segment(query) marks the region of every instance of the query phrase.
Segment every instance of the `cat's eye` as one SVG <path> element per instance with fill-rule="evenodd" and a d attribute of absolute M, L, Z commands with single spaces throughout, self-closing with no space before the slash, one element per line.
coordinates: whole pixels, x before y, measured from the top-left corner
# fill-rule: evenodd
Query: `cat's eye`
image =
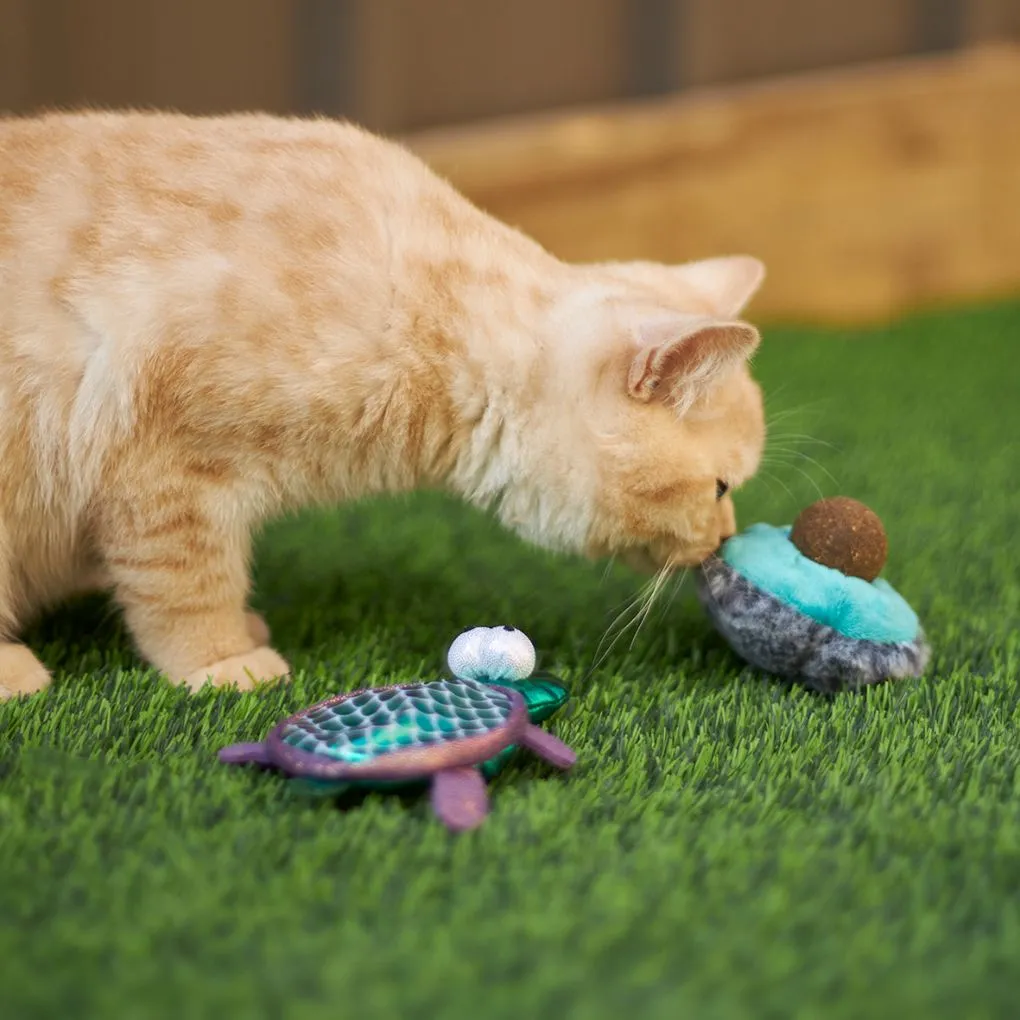
<path fill-rule="evenodd" d="M 716 500 L 721 501 L 730 489 L 730 485 L 721 479 L 716 481 Z"/>

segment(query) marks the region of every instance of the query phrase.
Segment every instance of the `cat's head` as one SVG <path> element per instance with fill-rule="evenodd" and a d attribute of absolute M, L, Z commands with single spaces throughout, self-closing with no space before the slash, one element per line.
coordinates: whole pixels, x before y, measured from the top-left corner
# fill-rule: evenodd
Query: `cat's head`
<path fill-rule="evenodd" d="M 577 494 L 585 490 L 583 551 L 594 557 L 615 555 L 639 568 L 679 567 L 701 563 L 736 529 L 732 493 L 756 472 L 764 449 L 765 425 L 761 392 L 747 365 L 760 340 L 758 331 L 738 317 L 763 280 L 765 267 L 755 258 L 739 256 L 673 266 L 630 262 L 577 267 L 578 283 L 571 296 L 558 303 L 553 326 L 561 363 L 556 375 L 562 382 L 552 401 L 572 405 L 580 414 L 550 415 L 570 453 L 573 482 L 563 481 Z"/>

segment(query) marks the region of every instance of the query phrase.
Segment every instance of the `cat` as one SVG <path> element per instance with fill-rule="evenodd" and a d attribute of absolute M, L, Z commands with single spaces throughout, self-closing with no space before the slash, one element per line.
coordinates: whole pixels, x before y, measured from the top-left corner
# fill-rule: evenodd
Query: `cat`
<path fill-rule="evenodd" d="M 639 262 L 568 264 L 472 204 L 402 145 L 345 122 L 251 114 L 199 117 L 157 112 L 72 110 L 0 121 L 0 698 L 45 689 L 51 674 L 17 636 L 34 613 L 82 591 L 110 590 L 141 657 L 176 684 L 250 686 L 289 675 L 262 619 L 247 609 L 251 533 L 266 519 L 299 506 L 430 487 L 455 493 L 533 544 L 589 557 L 619 556 L 654 570 L 703 562 L 735 528 L 732 491 L 757 472 L 765 437 L 762 392 L 748 369 L 760 332 L 738 317 L 763 280 L 764 266 L 752 256 L 721 257 L 672 266 Z"/>

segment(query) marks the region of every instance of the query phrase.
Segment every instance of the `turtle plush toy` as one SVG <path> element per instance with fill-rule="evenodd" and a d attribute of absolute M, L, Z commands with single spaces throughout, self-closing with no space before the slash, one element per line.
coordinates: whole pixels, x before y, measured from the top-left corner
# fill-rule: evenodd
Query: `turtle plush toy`
<path fill-rule="evenodd" d="M 538 725 L 566 703 L 568 691 L 552 677 L 532 677 L 536 651 L 527 636 L 511 627 L 479 628 L 464 632 L 452 643 L 446 660 L 454 677 L 362 690 L 333 696 L 280 722 L 262 742 L 234 744 L 219 751 L 221 762 L 251 763 L 284 771 L 304 791 L 332 796 L 353 787 L 387 789 L 429 783 L 434 813 L 454 832 L 477 827 L 489 813 L 486 780 L 496 775 L 521 745 L 560 769 L 569 769 L 575 763 L 575 752 Z"/>
<path fill-rule="evenodd" d="M 715 626 L 737 654 L 757 668 L 829 692 L 924 674 L 930 657 L 930 647 L 915 611 L 888 582 L 879 577 L 889 551 L 886 533 L 878 516 L 863 503 L 844 497 L 834 497 L 807 506 L 790 528 L 756 524 L 725 542 L 716 556 L 705 562 L 698 576 L 699 599 Z"/>

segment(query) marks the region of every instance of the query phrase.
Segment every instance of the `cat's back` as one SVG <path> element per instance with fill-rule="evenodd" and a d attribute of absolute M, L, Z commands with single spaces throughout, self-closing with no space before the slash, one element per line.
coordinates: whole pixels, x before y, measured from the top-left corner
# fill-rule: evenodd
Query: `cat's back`
<path fill-rule="evenodd" d="M 348 360 L 359 358 L 384 324 L 392 290 L 388 264 L 393 222 L 407 222 L 406 209 L 420 206 L 422 195 L 456 203 L 458 197 L 403 148 L 342 122 L 247 115 L 202 118 L 160 113 L 84 112 L 0 120 L 0 454 L 21 442 L 22 423 L 34 422 L 36 448 L 63 443 L 62 436 L 102 437 L 133 426 L 133 408 L 146 392 L 177 392 L 197 414 L 208 415 L 205 389 L 234 394 L 224 414 L 240 415 L 242 393 L 260 394 L 261 408 L 270 382 L 285 397 L 311 377 L 324 341 Z"/>
<path fill-rule="evenodd" d="M 290 119 L 257 114 L 199 117 L 163 113 L 94 111 L 0 120 L 0 267 L 10 270 L 12 262 L 25 266 L 48 256 L 88 259 L 106 253 L 121 261 L 129 255 L 163 257 L 207 247 L 241 246 L 260 231 L 274 232 L 280 241 L 307 242 L 309 232 L 328 223 L 357 237 L 378 224 L 387 194 L 402 190 L 399 182 L 425 173 L 402 149 L 350 125 L 336 121 Z"/>
<path fill-rule="evenodd" d="M 135 209 L 136 214 L 178 212 L 194 209 L 228 191 L 254 211 L 262 204 L 297 194 L 305 187 L 320 187 L 322 200 L 370 198 L 375 183 L 392 183 L 402 175 L 424 172 L 402 148 L 352 125 L 335 120 L 287 118 L 263 114 L 241 114 L 201 117 L 159 112 L 82 111 L 0 119 L 0 207 L 12 212 L 30 205 L 36 213 L 71 211 L 76 201 L 91 200 L 93 210 L 103 204 Z"/>
<path fill-rule="evenodd" d="M 64 378 L 68 395 L 88 363 L 100 354 L 112 364 L 128 366 L 144 355 L 138 344 L 155 342 L 156 333 L 212 337 L 219 333 L 242 337 L 254 323 L 276 322 L 278 336 L 331 328 L 328 317 L 340 315 L 350 325 L 375 315 L 383 290 L 389 222 L 401 215 L 396 205 L 414 193 L 443 186 L 404 149 L 343 122 L 246 114 L 206 118 L 164 113 L 95 111 L 0 119 L 0 361 L 14 359 L 53 386 Z"/>

